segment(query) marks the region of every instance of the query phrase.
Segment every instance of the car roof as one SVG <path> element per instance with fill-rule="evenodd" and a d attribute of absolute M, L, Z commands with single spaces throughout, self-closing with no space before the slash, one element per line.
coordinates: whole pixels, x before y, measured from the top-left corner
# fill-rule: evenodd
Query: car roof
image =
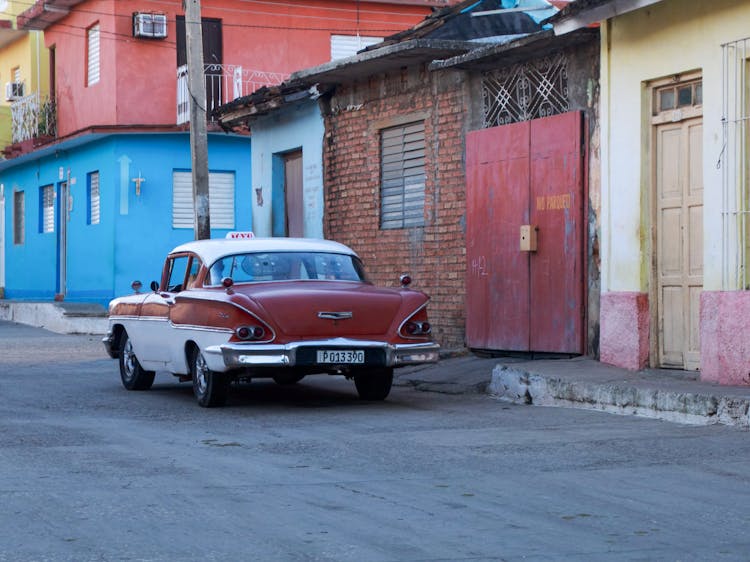
<path fill-rule="evenodd" d="M 357 254 L 350 248 L 343 244 L 328 240 L 308 238 L 294 238 L 275 237 L 271 238 L 229 239 L 211 239 L 194 241 L 183 244 L 173 249 L 170 254 L 186 252 L 192 252 L 199 256 L 204 264 L 212 264 L 221 257 L 237 254 L 257 252 L 319 252 L 336 253 L 356 256 Z"/>

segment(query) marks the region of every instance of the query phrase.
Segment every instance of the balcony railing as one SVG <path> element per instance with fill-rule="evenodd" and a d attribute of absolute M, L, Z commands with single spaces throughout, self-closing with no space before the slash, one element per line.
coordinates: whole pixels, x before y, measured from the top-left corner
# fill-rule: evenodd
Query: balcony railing
<path fill-rule="evenodd" d="M 237 98 L 248 95 L 263 86 L 275 85 L 284 81 L 288 76 L 287 74 L 245 69 L 241 66 L 236 65 L 204 64 L 204 74 L 206 79 L 207 115 L 209 120 L 214 109 Z M 182 124 L 190 121 L 190 98 L 188 88 L 188 68 L 186 64 L 177 68 L 177 124 Z"/>
<path fill-rule="evenodd" d="M 55 105 L 55 100 L 46 96 L 40 96 L 38 91 L 13 101 L 10 106 L 13 131 L 13 144 L 39 138 L 54 138 L 57 134 L 57 109 Z"/>

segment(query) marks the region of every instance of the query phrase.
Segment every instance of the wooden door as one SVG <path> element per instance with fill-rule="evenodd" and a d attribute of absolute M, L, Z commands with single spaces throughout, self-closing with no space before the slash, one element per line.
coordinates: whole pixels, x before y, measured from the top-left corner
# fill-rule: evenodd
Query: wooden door
<path fill-rule="evenodd" d="M 223 45 L 222 24 L 221 19 L 201 18 L 203 50 L 204 70 L 206 77 L 206 89 L 207 111 L 209 112 L 222 104 L 223 74 Z M 187 64 L 185 21 L 184 16 L 176 16 L 176 40 L 177 68 Z"/>
<path fill-rule="evenodd" d="M 656 126 L 656 262 L 658 343 L 658 362 L 661 367 L 685 369 L 700 369 L 699 305 L 703 282 L 703 231 L 702 118 L 688 120 Z"/>
<path fill-rule="evenodd" d="M 304 210 L 302 166 L 302 150 L 289 153 L 284 155 L 284 187 L 285 209 L 286 235 L 292 237 L 304 237 Z"/>

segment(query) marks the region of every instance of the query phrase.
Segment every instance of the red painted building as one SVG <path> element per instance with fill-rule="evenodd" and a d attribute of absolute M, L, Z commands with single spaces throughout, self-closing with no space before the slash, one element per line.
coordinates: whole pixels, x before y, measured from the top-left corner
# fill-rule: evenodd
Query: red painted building
<path fill-rule="evenodd" d="M 45 30 L 45 45 L 53 52 L 53 90 L 58 101 L 57 132 L 60 138 L 92 127 L 113 126 L 168 126 L 178 124 L 178 68 L 185 63 L 184 11 L 181 2 L 94 0 L 47 0 L 37 2 L 19 17 L 19 27 Z M 217 105 L 248 93 L 265 84 L 277 83 L 293 71 L 332 60 L 332 47 L 342 43 L 356 51 L 357 39 L 383 37 L 415 24 L 434 6 L 448 5 L 448 0 L 427 0 L 353 1 L 330 0 L 270 2 L 242 2 L 235 0 L 203 0 L 202 8 L 205 72 L 213 77 L 207 82 L 209 102 Z"/>

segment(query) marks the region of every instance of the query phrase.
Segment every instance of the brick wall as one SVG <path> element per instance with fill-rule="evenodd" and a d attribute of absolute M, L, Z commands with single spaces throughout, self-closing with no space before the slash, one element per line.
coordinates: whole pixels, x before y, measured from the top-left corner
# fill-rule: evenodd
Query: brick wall
<path fill-rule="evenodd" d="M 413 278 L 413 287 L 424 291 L 432 297 L 429 313 L 436 340 L 446 349 L 460 349 L 464 347 L 465 247 L 465 183 L 464 144 L 468 94 L 462 74 L 457 71 L 428 72 L 425 67 L 419 66 L 373 77 L 366 81 L 339 86 L 329 101 L 325 119 L 326 139 L 324 145 L 325 193 L 325 236 L 351 246 L 362 258 L 373 282 L 380 285 L 397 286 L 399 275 L 408 272 Z M 424 227 L 392 230 L 380 230 L 380 161 L 379 130 L 416 121 L 424 121 L 426 152 L 425 223 Z"/>

